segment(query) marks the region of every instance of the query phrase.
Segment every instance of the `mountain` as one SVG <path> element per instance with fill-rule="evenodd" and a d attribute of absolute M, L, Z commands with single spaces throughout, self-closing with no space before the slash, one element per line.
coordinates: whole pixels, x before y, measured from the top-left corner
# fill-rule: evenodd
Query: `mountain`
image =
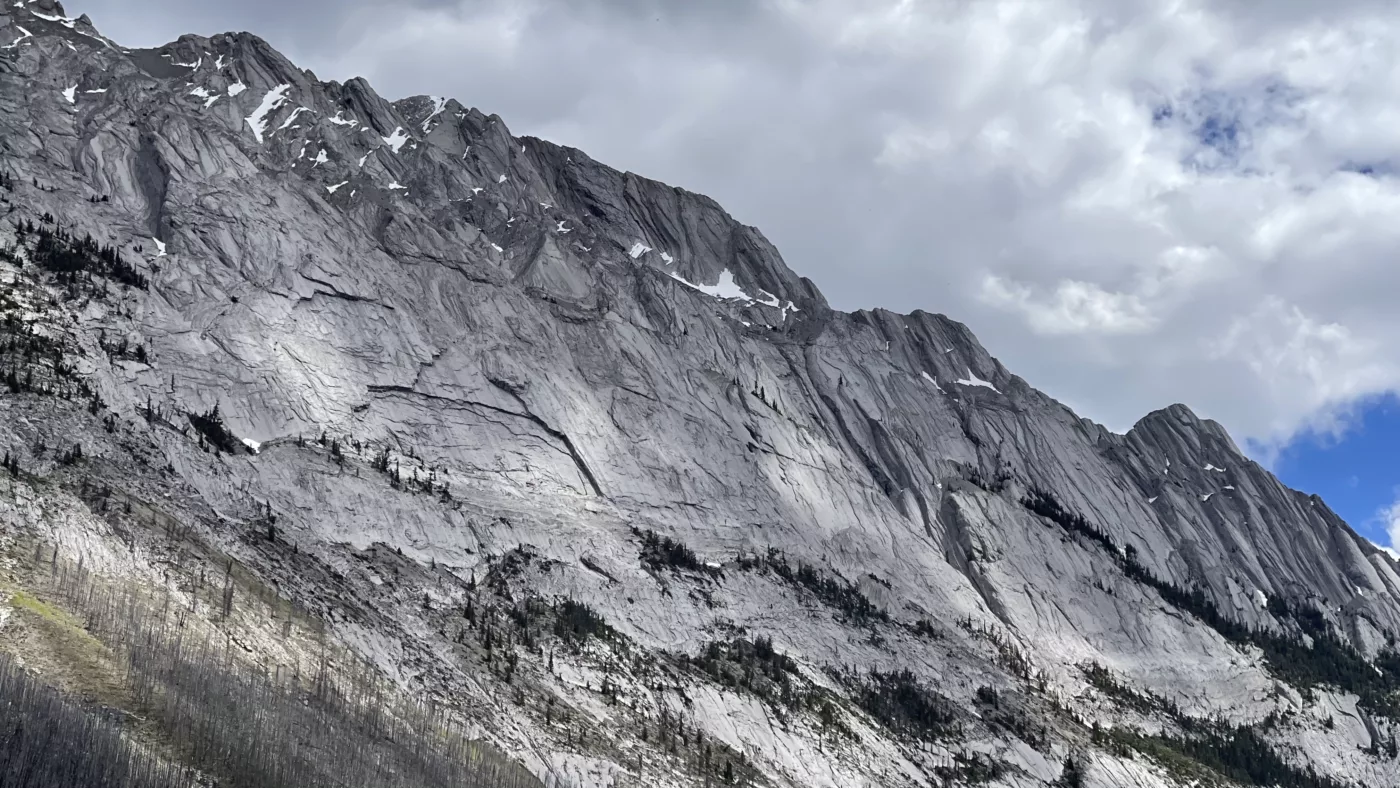
<path fill-rule="evenodd" d="M 502 119 L 442 97 L 384 100 L 363 80 L 322 82 L 249 33 L 184 37 L 156 50 L 126 49 L 51 0 L 0 9 L 0 312 L 0 443 L 9 473 L 0 500 L 0 648 L 67 695 L 126 713 L 112 725 L 150 757 L 238 785 L 231 741 L 279 742 L 277 768 L 310 784 L 394 784 L 364 747 L 398 747 L 451 728 L 460 753 L 529 771 L 513 783 L 585 786 L 1178 786 L 1208 784 L 1346 786 L 1397 784 L 1400 582 L 1395 561 L 1356 534 L 1319 499 L 1290 489 L 1241 453 L 1224 429 L 1178 404 L 1150 414 L 1121 436 L 1078 416 L 1004 368 L 963 325 L 939 314 L 838 311 L 761 236 L 705 197 L 605 166 L 578 150 L 511 134 Z M 217 708 L 145 650 L 154 642 L 211 697 L 243 699 Z M 287 741 L 318 736 L 342 746 L 312 767 Z"/>

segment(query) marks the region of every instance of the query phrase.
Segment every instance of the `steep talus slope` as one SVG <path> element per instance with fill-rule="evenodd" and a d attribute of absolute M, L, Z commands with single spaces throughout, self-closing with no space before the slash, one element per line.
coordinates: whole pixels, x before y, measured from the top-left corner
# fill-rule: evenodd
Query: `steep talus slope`
<path fill-rule="evenodd" d="M 658 732 L 676 720 L 728 748 L 745 778 L 776 785 L 923 785 L 986 778 L 1008 786 L 1063 782 L 1066 758 L 1086 764 L 1086 785 L 1170 785 L 1189 778 L 1092 727 L 1195 736 L 1208 717 L 1256 726 L 1283 758 L 1357 785 L 1395 780 L 1393 716 L 1365 678 L 1320 679 L 1279 643 L 1338 643 L 1346 659 L 1385 655 L 1400 624 L 1400 582 L 1394 563 L 1316 500 L 1290 490 L 1240 452 L 1223 429 L 1178 405 L 1148 415 L 1124 436 L 1080 418 L 1002 367 L 964 326 L 938 314 L 833 311 L 812 282 L 796 276 L 757 230 L 739 224 L 711 200 L 597 163 L 580 151 L 510 134 L 503 121 L 442 97 L 382 100 L 365 81 L 320 82 L 252 35 L 188 36 L 156 50 L 125 50 L 48 0 L 0 9 L 0 83 L 0 170 L 14 179 L 0 239 L 33 260 L 34 233 L 15 233 L 24 221 L 93 237 L 136 265 L 150 284 L 101 297 L 15 265 L 5 281 L 34 288 L 21 321 L 70 341 L 78 371 L 102 400 L 90 410 L 26 389 L 4 396 L 1 435 L 35 479 L 70 478 L 48 447 L 84 443 L 88 472 L 186 521 L 282 592 L 302 600 L 390 676 L 448 699 L 536 772 L 601 784 L 695 784 L 714 766 L 667 755 Z M 555 657 L 519 644 L 525 681 L 467 645 L 457 611 L 477 606 L 528 620 L 528 599 L 585 601 L 619 636 Z M 780 703 L 753 686 L 753 655 L 732 644 L 761 637 L 794 662 Z M 230 432 L 259 449 L 211 452 L 186 417 L 217 407 Z M 145 463 L 99 433 L 105 412 L 159 461 Z M 556 724 L 555 702 L 599 730 L 592 742 Z M 948 719 L 926 709 L 900 722 L 918 692 L 936 692 Z M 719 656 L 743 652 L 748 678 L 726 681 Z M 293 568 L 314 559 L 325 575 Z M 993 687 L 1016 702 L 989 703 Z"/>

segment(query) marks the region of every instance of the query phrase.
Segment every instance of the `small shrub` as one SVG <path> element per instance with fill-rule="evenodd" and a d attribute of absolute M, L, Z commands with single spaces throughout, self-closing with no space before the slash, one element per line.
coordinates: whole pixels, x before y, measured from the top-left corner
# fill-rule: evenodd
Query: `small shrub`
<path fill-rule="evenodd" d="M 229 453 L 239 453 L 245 448 L 232 433 L 228 431 L 222 419 L 217 402 L 212 409 L 202 414 L 190 413 L 188 417 L 191 424 L 203 437 L 206 441 L 218 451 L 223 451 Z"/>

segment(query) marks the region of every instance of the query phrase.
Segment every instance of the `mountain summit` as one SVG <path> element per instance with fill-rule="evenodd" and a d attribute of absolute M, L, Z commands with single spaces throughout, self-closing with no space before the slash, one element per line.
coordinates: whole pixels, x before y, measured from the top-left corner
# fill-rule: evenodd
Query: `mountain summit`
<path fill-rule="evenodd" d="M 132 667 L 94 689 L 95 666 L 139 653 L 110 610 L 146 610 L 156 638 L 189 626 L 268 698 L 326 691 L 313 677 L 338 677 L 342 701 L 364 715 L 390 693 L 418 712 L 355 729 L 384 747 L 411 731 L 450 726 L 467 740 L 453 758 L 490 749 L 548 786 L 1000 786 L 1379 785 L 1400 783 L 1395 729 L 1400 717 L 1400 582 L 1395 563 L 1313 498 L 1290 489 L 1241 453 L 1224 429 L 1178 404 L 1146 416 L 1123 436 L 1081 418 L 1002 367 L 963 325 L 939 314 L 836 311 L 764 238 L 705 197 L 605 166 L 578 150 L 512 134 L 501 119 L 442 96 L 385 101 L 363 79 L 324 83 L 248 33 L 183 37 L 159 49 L 127 49 L 49 0 L 0 8 L 0 312 L 0 445 L 8 454 L 0 514 L 0 646 L 55 685 L 132 714 L 127 738 L 228 785 L 237 766 L 185 741 L 154 700 L 179 694 Z M 347 750 L 325 777 L 289 753 L 277 768 L 314 784 L 397 785 Z M 265 702 L 268 719 L 294 720 L 302 704 Z M 310 734 L 288 721 L 278 746 Z"/>

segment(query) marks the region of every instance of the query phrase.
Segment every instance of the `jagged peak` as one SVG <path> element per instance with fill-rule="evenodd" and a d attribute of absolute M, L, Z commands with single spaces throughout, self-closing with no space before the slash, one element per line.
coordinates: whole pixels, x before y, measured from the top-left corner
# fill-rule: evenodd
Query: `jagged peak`
<path fill-rule="evenodd" d="M 43 13 L 48 14 L 66 17 L 66 12 L 62 4 L 59 0 L 31 0 L 24 7 L 33 6 L 38 9 Z"/>
<path fill-rule="evenodd" d="M 1214 420 L 1202 419 L 1188 406 L 1182 403 L 1176 403 L 1151 412 L 1139 419 L 1128 432 L 1128 436 L 1144 439 L 1173 436 L 1184 438 L 1199 450 L 1206 443 L 1200 439 L 1206 436 L 1220 448 L 1229 452 L 1234 459 L 1243 459 L 1244 455 L 1226 429 Z"/>
<path fill-rule="evenodd" d="M 90 19 L 85 13 L 75 18 L 69 18 L 61 3 L 56 0 L 29 0 L 29 2 L 15 2 L 11 9 L 4 9 L 7 13 L 15 10 L 25 13 L 36 22 L 78 31 L 88 35 L 98 35 Z M 41 35 L 41 30 L 35 29 L 35 35 Z"/>

